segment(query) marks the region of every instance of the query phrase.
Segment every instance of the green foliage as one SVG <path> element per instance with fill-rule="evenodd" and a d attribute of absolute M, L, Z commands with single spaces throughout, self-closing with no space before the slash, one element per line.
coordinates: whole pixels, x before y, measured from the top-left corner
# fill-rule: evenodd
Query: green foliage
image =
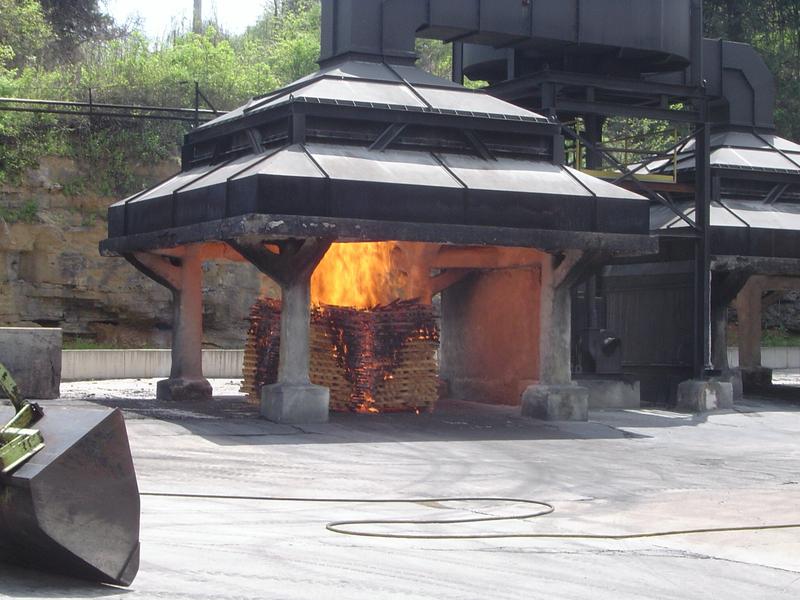
<path fill-rule="evenodd" d="M 37 58 L 46 46 L 53 38 L 53 33 L 44 16 L 40 3 L 36 0 L 0 0 L 0 76 L 3 67 L 19 67 Z"/>
<path fill-rule="evenodd" d="M 286 3 L 284 11 L 272 19 L 272 23 L 263 25 L 259 30 L 268 33 L 268 37 L 262 38 L 260 48 L 266 49 L 265 58 L 268 66 L 274 74 L 279 85 L 285 85 L 315 71 L 317 67 L 316 61 L 319 57 L 320 49 L 319 33 L 320 27 L 321 7 L 318 1 L 307 1 L 295 0 L 292 7 Z"/>
<path fill-rule="evenodd" d="M 611 153 L 619 163 L 628 165 L 637 164 L 655 152 L 664 152 L 675 147 L 678 142 L 690 133 L 688 127 L 661 121 L 646 119 L 636 119 L 614 118 L 607 122 L 604 131 L 604 145 L 619 150 Z"/>
<path fill-rule="evenodd" d="M 81 175 L 79 175 L 68 181 L 62 183 L 62 192 L 65 196 L 73 198 L 79 197 L 88 191 L 90 184 L 88 177 Z"/>
<path fill-rule="evenodd" d="M 796 0 L 705 0 L 706 34 L 711 37 L 718 37 L 752 44 L 763 56 L 776 78 L 778 93 L 776 113 L 776 124 L 780 134 L 791 139 L 800 139 L 800 3 Z"/>
<path fill-rule="evenodd" d="M 117 344 L 111 343 L 102 343 L 80 336 L 65 334 L 62 346 L 62 350 L 108 350 L 121 349 L 122 347 Z M 126 349 L 132 348 L 130 344 L 123 347 Z"/>
<path fill-rule="evenodd" d="M 229 41 L 218 37 L 217 32 L 210 28 L 202 35 L 187 33 L 151 48 L 147 40 L 140 35 L 95 45 L 85 50 L 85 59 L 79 64 L 67 64 L 51 69 L 33 66 L 0 78 L 0 93 L 8 96 L 86 100 L 90 88 L 96 102 L 173 106 L 192 106 L 194 102 L 194 82 L 198 81 L 203 92 L 218 109 L 231 109 L 251 96 L 275 88 L 277 84 L 267 63 L 251 49 L 248 60 L 237 54 Z M 91 120 L 84 118 L 64 119 L 20 113 L 0 112 L 0 181 L 18 179 L 21 172 L 35 164 L 37 157 L 49 149 L 72 156 L 88 166 L 94 175 L 90 187 L 103 194 L 122 195 L 138 190 L 146 182 L 135 174 L 135 166 L 155 162 L 175 155 L 188 125 L 172 122 L 137 121 L 100 118 Z"/>
<path fill-rule="evenodd" d="M 263 94 L 317 70 L 321 9 L 319 0 L 270 0 L 256 23 L 240 36 L 231 37 L 210 26 L 201 34 L 179 31 L 156 43 L 137 33 L 121 36 L 98 8 L 98 0 L 0 0 L 0 95 L 7 96 L 87 101 L 90 89 L 94 102 L 191 107 L 195 100 L 194 81 L 216 109 L 230 110 L 253 96 Z M 176 155 L 188 125 L 174 122 L 75 117 L 67 118 L 0 111 L 0 182 L 14 182 L 44 154 L 68 155 L 83 165 L 87 175 L 65 185 L 64 193 L 73 197 L 91 191 L 112 196 L 123 196 L 139 190 L 146 184 L 140 167 Z M 451 66 L 450 47 L 437 41 L 420 40 L 421 66 L 439 76 L 449 77 Z M 41 60 L 48 50 L 62 55 L 64 60 Z"/>
<path fill-rule="evenodd" d="M 111 17 L 102 11 L 99 0 L 40 0 L 42 11 L 54 34 L 50 49 L 51 56 L 56 58 L 55 62 L 63 62 L 67 60 L 77 58 L 76 54 L 81 45 L 85 42 L 108 38 L 118 33 Z"/>
<path fill-rule="evenodd" d="M 34 223 L 38 221 L 38 204 L 33 200 L 27 200 L 18 210 L 0 206 L 0 218 L 9 224 L 20 223 Z"/>
<path fill-rule="evenodd" d="M 39 156 L 64 147 L 60 142 L 61 128 L 54 116 L 49 115 L 0 111 L 0 183 L 17 183 L 23 170 L 36 166 Z M 23 93 L 19 80 L 6 77 L 0 71 L 0 96 L 18 96 Z"/>
<path fill-rule="evenodd" d="M 175 106 L 191 106 L 194 101 L 194 81 L 199 82 L 201 89 L 218 108 L 232 108 L 251 96 L 277 86 L 268 64 L 252 50 L 246 57 L 236 52 L 230 41 L 219 37 L 214 29 L 210 28 L 202 35 L 187 33 L 151 48 L 149 42 L 140 34 L 94 47 L 78 67 L 66 74 L 75 84 L 92 89 L 102 100 L 141 104 L 167 104 Z"/>
<path fill-rule="evenodd" d="M 420 58 L 417 65 L 424 70 L 442 78 L 450 80 L 452 73 L 452 50 L 450 44 L 446 44 L 437 40 L 418 39 L 416 45 L 416 50 Z"/>
<path fill-rule="evenodd" d="M 779 328 L 775 329 L 765 329 L 762 335 L 762 346 L 769 347 L 777 347 L 800 346 L 800 335 L 790 332 L 784 328 Z"/>

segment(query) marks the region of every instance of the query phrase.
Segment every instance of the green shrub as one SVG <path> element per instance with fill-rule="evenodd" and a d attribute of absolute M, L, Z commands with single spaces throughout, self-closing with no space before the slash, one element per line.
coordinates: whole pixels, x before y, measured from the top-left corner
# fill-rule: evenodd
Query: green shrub
<path fill-rule="evenodd" d="M 10 224 L 19 223 L 34 223 L 38 221 L 38 212 L 39 208 L 37 203 L 33 200 L 29 200 L 17 209 L 13 209 L 5 207 L 0 207 L 0 218 Z"/>

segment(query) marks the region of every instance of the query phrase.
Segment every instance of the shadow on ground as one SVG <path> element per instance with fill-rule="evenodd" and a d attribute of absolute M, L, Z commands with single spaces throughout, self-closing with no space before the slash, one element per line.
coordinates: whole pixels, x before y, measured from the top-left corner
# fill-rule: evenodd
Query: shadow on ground
<path fill-rule="evenodd" d="M 242 397 L 217 397 L 210 401 L 178 404 L 161 402 L 150 399 L 92 399 L 81 401 L 83 405 L 90 404 L 121 408 L 129 422 L 146 419 L 176 426 L 220 445 L 332 444 L 341 443 L 370 443 L 517 440 L 616 439 L 647 437 L 597 422 L 581 423 L 549 423 L 520 416 L 518 407 L 498 406 L 452 400 L 441 401 L 434 412 L 419 414 L 399 413 L 371 415 L 332 413 L 330 422 L 325 424 L 297 426 L 275 424 L 261 419 L 257 407 L 247 403 Z"/>
<path fill-rule="evenodd" d="M 52 406 L 95 405 L 121 409 L 129 422 L 147 420 L 201 437 L 221 446 L 409 442 L 606 439 L 649 438 L 643 430 L 658 428 L 693 427 L 707 423 L 709 416 L 735 413 L 792 412 L 800 410 L 800 387 L 774 386 L 757 396 L 748 397 L 732 410 L 703 414 L 677 413 L 673 409 L 649 407 L 638 410 L 593 411 L 589 422 L 545 422 L 520 416 L 519 407 L 494 405 L 456 400 L 441 400 L 434 411 L 418 415 L 406 413 L 371 414 L 332 413 L 330 422 L 325 424 L 296 426 L 275 424 L 260 418 L 258 407 L 247 402 L 244 396 L 219 396 L 209 401 L 173 403 L 138 397 L 92 398 L 53 401 Z"/>
<path fill-rule="evenodd" d="M 0 597 L 7 598 L 67 598 L 81 599 L 115 597 L 120 597 L 133 592 L 133 590 L 88 582 L 71 578 L 54 575 L 19 567 L 0 563 Z"/>

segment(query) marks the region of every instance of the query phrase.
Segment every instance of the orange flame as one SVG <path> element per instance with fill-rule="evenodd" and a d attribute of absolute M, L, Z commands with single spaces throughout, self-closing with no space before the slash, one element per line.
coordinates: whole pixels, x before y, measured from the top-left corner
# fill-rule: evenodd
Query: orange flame
<path fill-rule="evenodd" d="M 364 414 L 376 414 L 380 412 L 378 408 L 374 406 L 375 400 L 368 394 L 364 402 L 356 408 L 356 412 Z"/>
<path fill-rule="evenodd" d="M 399 299 L 430 298 L 428 287 L 430 269 L 424 260 L 415 260 L 432 251 L 424 245 L 393 242 L 375 242 L 371 243 L 337 243 L 332 245 L 312 275 L 311 284 L 311 299 L 313 306 L 326 305 L 365 309 L 389 304 Z M 358 413 L 368 414 L 380 412 L 373 398 L 368 395 L 356 409 Z M 393 379 L 392 375 L 387 375 L 386 380 Z"/>
<path fill-rule="evenodd" d="M 373 243 L 338 243 L 332 245 L 312 276 L 312 301 L 314 305 L 324 304 L 364 309 L 391 302 L 399 297 L 393 281 L 392 252 L 396 244 L 392 242 L 377 242 Z"/>

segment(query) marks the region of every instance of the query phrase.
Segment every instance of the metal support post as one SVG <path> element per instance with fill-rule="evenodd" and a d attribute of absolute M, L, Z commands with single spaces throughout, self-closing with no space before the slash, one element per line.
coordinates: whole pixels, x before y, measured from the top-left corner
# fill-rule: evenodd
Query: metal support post
<path fill-rule="evenodd" d="M 710 215 L 711 183 L 709 148 L 710 148 L 710 129 L 707 123 L 697 125 L 696 138 L 696 177 L 695 222 L 699 230 L 695 246 L 694 309 L 694 339 L 693 362 L 694 378 L 703 379 L 707 370 L 711 369 L 711 340 L 710 336 L 711 320 L 711 291 L 710 246 L 711 238 Z M 705 102 L 702 113 L 706 113 Z"/>
<path fill-rule="evenodd" d="M 200 123 L 199 113 L 200 109 L 200 95 L 199 82 L 195 81 L 194 84 L 195 91 L 194 102 L 194 128 L 198 127 Z"/>
<path fill-rule="evenodd" d="M 694 335 L 692 367 L 694 378 L 700 380 L 705 378 L 707 371 L 711 369 L 711 280 L 710 257 L 711 250 L 710 203 L 712 191 L 710 157 L 710 127 L 708 115 L 708 99 L 705 93 L 696 101 L 700 119 L 695 125 L 695 223 L 698 236 L 695 245 L 694 289 L 693 331 Z M 699 89 L 705 89 L 705 81 L 703 77 L 703 0 L 692 0 L 692 26 L 693 30 L 691 58 L 692 62 L 691 70 L 692 84 Z"/>
<path fill-rule="evenodd" d="M 463 85 L 464 81 L 463 62 L 463 42 L 453 42 L 452 47 L 452 81 L 459 84 Z"/>

